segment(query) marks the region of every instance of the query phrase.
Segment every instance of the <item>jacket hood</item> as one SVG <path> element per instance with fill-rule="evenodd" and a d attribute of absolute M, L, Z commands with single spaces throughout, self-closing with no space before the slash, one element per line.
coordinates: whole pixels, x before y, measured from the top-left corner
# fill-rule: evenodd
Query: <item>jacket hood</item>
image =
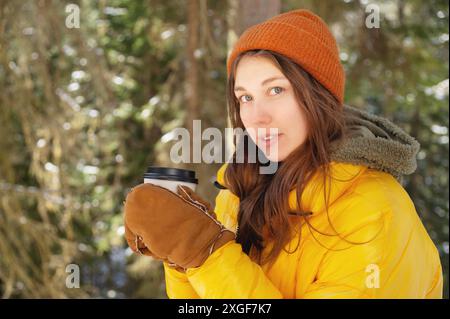
<path fill-rule="evenodd" d="M 380 117 L 348 105 L 344 105 L 344 110 L 347 128 L 347 138 L 340 142 L 332 144 L 331 149 L 331 160 L 338 162 L 344 162 L 358 165 L 362 165 L 389 173 L 401 182 L 404 175 L 412 174 L 417 168 L 416 156 L 420 148 L 418 141 L 406 133 L 401 128 L 385 118 Z"/>

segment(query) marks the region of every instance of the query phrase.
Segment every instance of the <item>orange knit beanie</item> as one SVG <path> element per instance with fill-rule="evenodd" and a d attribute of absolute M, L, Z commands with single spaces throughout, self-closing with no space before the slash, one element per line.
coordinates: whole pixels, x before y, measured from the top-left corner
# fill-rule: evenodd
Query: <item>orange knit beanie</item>
<path fill-rule="evenodd" d="M 309 73 L 334 95 L 340 103 L 343 103 L 345 80 L 345 72 L 340 62 L 339 51 L 336 41 L 326 24 L 322 19 L 310 11 L 304 9 L 300 9 L 284 13 L 271 18 L 261 23 L 248 28 L 240 37 L 234 47 L 227 61 L 227 71 L 229 76 L 233 62 L 240 53 L 251 50 L 260 49 L 273 51 L 289 58 L 298 64 Z"/>

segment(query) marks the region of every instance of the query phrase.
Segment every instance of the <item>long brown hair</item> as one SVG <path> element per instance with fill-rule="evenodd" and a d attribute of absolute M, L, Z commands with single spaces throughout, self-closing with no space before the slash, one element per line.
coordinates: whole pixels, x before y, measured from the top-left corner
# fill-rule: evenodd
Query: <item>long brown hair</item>
<path fill-rule="evenodd" d="M 227 84 L 227 97 L 231 121 L 234 128 L 245 129 L 239 114 L 239 102 L 234 93 L 234 84 L 237 65 L 243 56 L 252 56 L 265 57 L 271 60 L 291 83 L 298 103 L 305 115 L 308 124 L 306 141 L 296 149 L 278 164 L 278 168 L 274 174 L 258 174 L 262 162 L 251 163 L 248 159 L 248 148 L 244 147 L 244 163 L 235 161 L 236 152 L 225 173 L 225 182 L 230 191 L 239 197 L 240 201 L 238 216 L 238 227 L 237 242 L 241 244 L 244 252 L 260 264 L 273 263 L 281 251 L 292 238 L 294 226 L 289 216 L 289 194 L 291 190 L 296 189 L 299 212 L 294 212 L 301 217 L 300 226 L 303 221 L 308 223 L 308 214 L 304 214 L 300 205 L 301 193 L 316 170 L 320 168 L 324 174 L 324 181 L 323 185 L 326 190 L 326 177 L 329 173 L 330 154 L 329 156 L 330 143 L 344 139 L 345 126 L 343 106 L 335 97 L 303 68 L 288 58 L 275 52 L 264 50 L 255 50 L 242 53 L 233 63 Z M 269 241 L 273 243 L 270 253 L 262 260 L 262 252 L 265 246 Z M 248 136 L 244 136 L 244 143 L 253 143 Z M 328 209 L 328 196 L 324 202 Z"/>

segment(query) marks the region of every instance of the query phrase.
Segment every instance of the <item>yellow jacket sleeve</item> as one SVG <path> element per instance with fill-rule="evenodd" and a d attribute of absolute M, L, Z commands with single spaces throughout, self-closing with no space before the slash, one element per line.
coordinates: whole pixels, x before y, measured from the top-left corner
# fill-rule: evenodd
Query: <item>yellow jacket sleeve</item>
<path fill-rule="evenodd" d="M 252 261 L 242 250 L 241 245 L 233 241 L 226 244 L 213 253 L 201 267 L 188 269 L 186 273 L 190 282 L 201 298 L 214 299 L 254 299 L 258 298 L 263 299 L 279 299 L 283 297 L 281 293 L 266 276 L 260 266 Z"/>
<path fill-rule="evenodd" d="M 188 280 L 186 274 L 180 272 L 173 268 L 169 267 L 165 261 L 163 264 L 165 275 L 166 291 L 168 298 L 173 299 L 199 299 L 199 297 Z"/>

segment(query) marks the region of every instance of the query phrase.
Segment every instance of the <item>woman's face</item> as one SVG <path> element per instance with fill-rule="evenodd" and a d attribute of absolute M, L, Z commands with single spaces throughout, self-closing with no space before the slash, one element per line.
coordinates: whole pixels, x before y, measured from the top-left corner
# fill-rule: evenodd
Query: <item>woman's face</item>
<path fill-rule="evenodd" d="M 269 160 L 276 162 L 283 161 L 289 154 L 306 140 L 307 134 L 307 126 L 306 119 L 297 101 L 292 87 L 289 81 L 278 68 L 274 65 L 272 61 L 264 57 L 253 57 L 245 56 L 239 62 L 237 67 L 234 93 L 240 103 L 240 117 L 249 135 L 255 143 L 264 153 Z M 276 128 L 279 135 L 271 135 L 270 128 Z"/>

